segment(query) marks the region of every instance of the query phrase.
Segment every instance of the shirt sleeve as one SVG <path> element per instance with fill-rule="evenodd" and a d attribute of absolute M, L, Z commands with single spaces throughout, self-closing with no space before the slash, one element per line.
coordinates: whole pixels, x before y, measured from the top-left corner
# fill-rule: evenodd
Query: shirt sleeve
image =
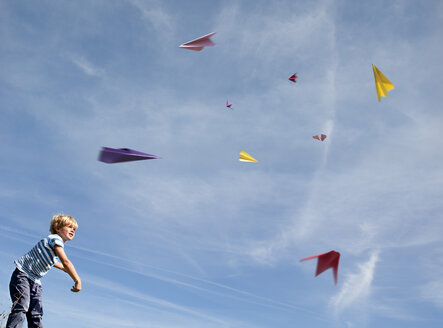
<path fill-rule="evenodd" d="M 60 246 L 64 248 L 64 244 L 62 240 L 57 238 L 54 240 L 54 246 L 56 245 Z"/>
<path fill-rule="evenodd" d="M 50 235 L 49 238 L 49 243 L 52 248 L 55 249 L 55 246 L 62 246 L 60 247 L 64 248 L 64 245 L 63 241 L 60 236 L 56 235 Z"/>

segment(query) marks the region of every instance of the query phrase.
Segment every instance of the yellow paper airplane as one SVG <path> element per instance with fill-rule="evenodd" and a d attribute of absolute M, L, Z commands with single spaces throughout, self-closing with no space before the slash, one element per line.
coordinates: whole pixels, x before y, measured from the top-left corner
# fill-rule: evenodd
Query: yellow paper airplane
<path fill-rule="evenodd" d="M 380 103 L 381 97 L 388 97 L 388 93 L 387 92 L 395 88 L 394 87 L 393 83 L 373 64 L 372 64 L 375 81 L 376 88 L 378 100 Z"/>
<path fill-rule="evenodd" d="M 257 160 L 244 151 L 240 151 L 240 156 L 239 161 L 248 162 L 257 162 Z"/>

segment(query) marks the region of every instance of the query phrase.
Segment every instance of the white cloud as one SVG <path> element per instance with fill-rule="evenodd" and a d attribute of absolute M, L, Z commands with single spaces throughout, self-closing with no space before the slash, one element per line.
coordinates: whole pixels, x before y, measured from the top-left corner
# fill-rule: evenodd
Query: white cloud
<path fill-rule="evenodd" d="M 430 302 L 439 309 L 443 309 L 443 278 L 442 280 L 443 272 L 443 249 L 436 243 L 435 246 L 432 250 L 427 251 L 425 255 L 422 258 L 420 264 L 423 268 L 424 273 L 419 280 L 420 285 L 418 288 L 418 294 L 420 298 L 426 302 Z"/>
<path fill-rule="evenodd" d="M 374 278 L 376 266 L 379 256 L 377 251 L 374 251 L 370 256 L 369 260 L 363 263 L 358 264 L 359 272 L 355 273 L 351 273 L 346 277 L 338 294 L 331 299 L 330 304 L 336 314 L 339 314 L 348 309 L 353 307 L 362 308 L 362 302 L 364 305 L 371 293 L 372 282 Z"/>
<path fill-rule="evenodd" d="M 140 10 L 144 19 L 151 23 L 159 34 L 164 35 L 169 35 L 173 31 L 174 27 L 174 23 L 172 18 L 161 5 L 163 3 L 160 1 L 152 0 L 147 2 L 139 0 L 128 0 L 133 6 Z"/>
<path fill-rule="evenodd" d="M 213 314 L 207 313 L 203 310 L 198 308 L 194 308 L 169 301 L 161 298 L 155 297 L 117 283 L 113 281 L 108 281 L 102 277 L 97 277 L 87 276 L 87 283 L 105 290 L 111 291 L 120 295 L 126 300 L 128 300 L 137 305 L 143 307 L 148 310 L 159 309 L 168 313 L 174 314 L 181 313 L 202 319 L 211 324 L 217 324 L 225 327 L 240 325 L 251 326 L 245 323 Z"/>
<path fill-rule="evenodd" d="M 437 306 L 441 308 L 443 308 L 443 281 L 432 281 L 424 285 L 421 289 L 421 295 L 424 299 L 433 303 Z"/>
<path fill-rule="evenodd" d="M 102 77 L 104 73 L 104 70 L 96 67 L 88 61 L 88 60 L 81 56 L 77 56 L 71 55 L 69 56 L 74 64 L 78 67 L 87 75 L 97 77 Z"/>

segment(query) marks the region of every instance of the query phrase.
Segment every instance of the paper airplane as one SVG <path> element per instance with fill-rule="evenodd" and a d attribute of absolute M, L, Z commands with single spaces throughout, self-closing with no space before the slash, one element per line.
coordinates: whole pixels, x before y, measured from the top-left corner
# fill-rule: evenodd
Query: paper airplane
<path fill-rule="evenodd" d="M 338 278 L 338 268 L 340 256 L 340 253 L 333 250 L 329 252 L 321 254 L 308 257 L 300 260 L 300 262 L 316 258 L 318 258 L 316 272 L 315 276 L 317 276 L 325 271 L 330 268 L 332 268 L 334 277 L 335 284 L 337 284 Z"/>
<path fill-rule="evenodd" d="M 231 109 L 232 105 L 231 103 L 230 105 L 227 99 L 226 103 L 226 107 Z"/>
<path fill-rule="evenodd" d="M 213 32 L 211 33 L 206 35 L 185 43 L 178 47 L 196 51 L 201 51 L 204 47 L 209 46 L 215 46 L 215 43 L 209 38 L 217 32 Z"/>
<path fill-rule="evenodd" d="M 240 151 L 240 154 L 239 161 L 248 162 L 257 162 L 257 160 L 244 151 Z"/>
<path fill-rule="evenodd" d="M 296 83 L 296 79 L 298 78 L 297 73 L 293 74 L 291 77 L 290 76 L 288 80 L 292 81 L 292 82 Z"/>
<path fill-rule="evenodd" d="M 388 91 L 393 90 L 394 86 L 392 82 L 373 64 L 372 65 L 374 75 L 377 94 L 378 99 L 379 103 L 381 101 L 381 97 L 388 97 Z"/>
<path fill-rule="evenodd" d="M 117 149 L 106 147 L 102 147 L 98 160 L 105 163 L 114 163 L 132 161 L 152 159 L 158 159 L 162 157 L 126 148 Z"/>
<path fill-rule="evenodd" d="M 319 135 L 321 136 L 315 135 L 317 136 L 313 136 L 313 138 L 318 140 L 323 141 L 325 140 L 327 136 L 324 134 Z"/>

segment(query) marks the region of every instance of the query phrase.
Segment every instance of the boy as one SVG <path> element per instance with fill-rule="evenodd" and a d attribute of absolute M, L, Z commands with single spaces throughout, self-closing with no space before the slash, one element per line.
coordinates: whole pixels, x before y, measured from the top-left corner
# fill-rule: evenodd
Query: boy
<path fill-rule="evenodd" d="M 39 242 L 26 254 L 14 261 L 16 268 L 12 275 L 10 283 L 10 294 L 13 304 L 13 306 L 7 322 L 6 328 L 18 328 L 22 326 L 26 316 L 29 328 L 42 328 L 42 314 L 43 316 L 41 293 L 42 290 L 40 280 L 53 266 L 68 273 L 74 281 L 74 285 L 70 291 L 78 293 L 81 289 L 81 281 L 73 265 L 69 260 L 64 251 L 64 243 L 73 239 L 75 235 L 75 231 L 78 227 L 76 220 L 70 216 L 62 214 L 53 216 L 50 226 L 50 235 Z"/>

